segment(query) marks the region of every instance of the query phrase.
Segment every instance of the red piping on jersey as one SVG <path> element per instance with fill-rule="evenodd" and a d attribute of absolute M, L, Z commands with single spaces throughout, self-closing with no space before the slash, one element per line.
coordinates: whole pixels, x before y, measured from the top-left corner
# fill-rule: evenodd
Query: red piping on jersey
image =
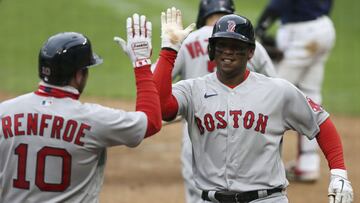
<path fill-rule="evenodd" d="M 38 90 L 34 92 L 36 94 L 40 96 L 51 97 L 60 98 L 64 98 L 68 97 L 73 99 L 78 100 L 80 95 L 78 94 L 73 93 L 63 90 L 52 87 L 45 86 L 41 85 L 40 84 Z"/>
<path fill-rule="evenodd" d="M 232 89 L 239 85 L 240 84 L 247 79 L 250 73 L 251 72 L 247 69 L 246 68 L 243 80 L 238 84 L 234 85 L 228 85 L 224 84 L 227 86 Z"/>
<path fill-rule="evenodd" d="M 330 119 L 331 118 L 327 118 L 320 126 L 320 131 L 316 138 L 318 143 L 326 158 L 330 169 L 346 169 L 345 167 L 343 155 L 343 150 L 340 137 L 334 125 Z"/>
<path fill-rule="evenodd" d="M 176 116 L 179 108 L 178 103 L 176 99 L 172 94 L 172 78 L 171 74 L 177 54 L 177 52 L 173 50 L 167 49 L 162 49 L 160 52 L 160 56 L 154 72 L 154 80 L 160 96 L 161 109 L 162 115 L 162 119 L 166 121 L 172 121 Z"/>
<path fill-rule="evenodd" d="M 153 77 L 152 73 L 150 69 L 150 65 L 146 65 L 142 67 L 138 67 L 134 69 L 135 75 L 137 92 L 136 105 L 136 111 L 141 111 L 146 114 L 148 123 L 145 135 L 145 138 L 155 134 L 161 129 L 161 120 L 160 101 L 158 92 L 156 88 L 155 82 L 153 81 Z"/>

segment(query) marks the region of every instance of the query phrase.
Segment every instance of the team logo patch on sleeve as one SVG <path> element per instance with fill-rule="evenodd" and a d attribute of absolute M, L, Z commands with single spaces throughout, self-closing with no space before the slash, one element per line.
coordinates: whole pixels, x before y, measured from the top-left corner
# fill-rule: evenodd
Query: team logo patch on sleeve
<path fill-rule="evenodd" d="M 314 112 L 322 112 L 323 110 L 322 106 L 313 101 L 311 98 L 307 97 L 306 98 L 311 107 Z"/>

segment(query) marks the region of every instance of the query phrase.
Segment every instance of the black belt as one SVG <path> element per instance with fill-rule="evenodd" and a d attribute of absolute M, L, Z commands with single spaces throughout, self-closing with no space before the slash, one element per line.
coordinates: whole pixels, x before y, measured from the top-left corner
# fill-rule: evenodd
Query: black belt
<path fill-rule="evenodd" d="M 216 191 L 214 195 L 214 198 L 221 203 L 247 203 L 259 198 L 262 198 L 270 195 L 274 193 L 282 192 L 284 188 L 276 188 L 272 189 L 255 191 L 242 192 L 224 191 Z M 208 201 L 212 201 L 209 197 L 209 191 L 203 191 L 202 194 L 202 199 Z"/>

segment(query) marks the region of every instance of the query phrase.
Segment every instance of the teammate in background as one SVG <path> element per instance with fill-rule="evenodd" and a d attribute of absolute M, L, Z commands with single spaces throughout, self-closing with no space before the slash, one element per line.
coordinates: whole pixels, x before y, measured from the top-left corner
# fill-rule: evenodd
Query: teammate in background
<path fill-rule="evenodd" d="M 282 22 L 277 32 L 276 43 L 271 43 L 277 46 L 275 47 L 283 52 L 283 59 L 279 63 L 275 65 L 279 77 L 288 80 L 318 104 L 322 103 L 321 91 L 324 74 L 325 64 L 335 42 L 335 32 L 333 24 L 328 15 L 331 9 L 332 4 L 332 0 L 270 0 L 260 17 L 255 31 L 256 35 L 267 45 L 267 41 L 273 41 L 266 32 L 273 22 L 279 18 Z M 298 181 L 315 181 L 319 178 L 320 172 L 320 158 L 318 152 L 318 145 L 315 139 L 310 141 L 304 136 L 299 136 L 298 152 L 297 159 L 291 162 L 287 166 L 287 175 L 288 179 Z"/>
<path fill-rule="evenodd" d="M 199 11 L 196 24 L 197 30 L 189 34 L 189 35 L 184 41 L 178 53 L 172 75 L 173 79 L 177 78 L 178 75 L 182 79 L 186 79 L 200 77 L 215 71 L 216 65 L 214 62 L 209 60 L 207 48 L 208 46 L 208 38 L 211 37 L 213 27 L 217 20 L 221 17 L 228 14 L 233 14 L 236 9 L 232 0 L 201 0 L 199 6 Z M 192 157 L 192 148 L 187 129 L 187 125 L 184 121 L 181 158 L 182 166 L 182 175 L 185 181 L 185 195 L 187 203 L 200 203 L 204 200 L 201 199 L 201 190 L 197 189 L 193 180 Z M 258 72 L 271 77 L 275 77 L 275 70 L 271 60 L 266 51 L 260 43 L 256 42 L 256 46 L 253 59 L 252 57 L 247 64 L 247 68 L 252 71 Z"/>
<path fill-rule="evenodd" d="M 135 35 L 128 38 L 125 48 L 133 62 L 137 88 L 136 112 L 128 112 L 95 104 L 81 103 L 78 99 L 85 87 L 88 76 L 88 68 L 100 64 L 102 60 L 93 53 L 90 40 L 82 34 L 73 32 L 60 33 L 50 37 L 40 50 L 39 59 L 39 74 L 41 81 L 37 90 L 4 102 L 0 104 L 1 125 L 0 130 L 0 192 L 0 202 L 97 202 L 102 183 L 107 147 L 122 145 L 135 148 L 144 138 L 153 135 L 161 129 L 161 119 L 159 97 L 150 69 L 151 37 L 151 26 L 150 22 L 145 23 L 145 16 L 141 16 L 139 24 L 139 16 L 134 14 L 133 19 L 129 18 L 127 22 L 128 34 Z M 128 49 L 136 44 L 141 44 L 142 48 L 134 49 Z"/>
<path fill-rule="evenodd" d="M 327 112 L 305 95 L 296 87 L 284 79 L 267 77 L 261 74 L 249 71 L 246 67 L 248 60 L 253 57 L 255 47 L 254 32 L 251 22 L 244 17 L 236 15 L 227 15 L 220 18 L 214 26 L 212 35 L 209 39 L 209 60 L 214 60 L 217 66 L 216 72 L 198 78 L 179 81 L 172 86 L 171 74 L 181 42 L 185 38 L 189 28 L 183 30 L 180 11 L 174 8 L 167 10 L 166 14 L 162 12 L 162 39 L 160 56 L 153 76 L 159 92 L 163 120 L 170 121 L 178 115 L 182 116 L 187 120 L 189 133 L 192 144 L 194 179 L 197 187 L 202 190 L 202 197 L 203 201 L 220 202 L 269 202 L 287 203 L 286 189 L 288 182 L 285 176 L 285 169 L 281 159 L 282 138 L 285 131 L 291 129 L 305 135 L 310 139 L 317 139 L 328 161 L 331 175 L 328 191 L 330 202 L 351 203 L 353 198 L 352 187 L 347 177 L 340 137 L 337 132 Z"/>

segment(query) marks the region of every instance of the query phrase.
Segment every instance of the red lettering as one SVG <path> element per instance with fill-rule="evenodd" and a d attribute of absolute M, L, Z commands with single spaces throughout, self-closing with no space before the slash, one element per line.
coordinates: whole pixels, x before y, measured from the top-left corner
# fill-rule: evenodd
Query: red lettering
<path fill-rule="evenodd" d="M 254 120 L 255 114 L 251 111 L 247 111 L 249 112 L 246 112 L 243 120 L 243 124 L 245 129 L 249 129 L 251 128 L 253 124 L 255 119 Z"/>
<path fill-rule="evenodd" d="M 10 116 L 6 116 L 1 119 L 2 121 L 2 125 L 3 133 L 6 140 L 9 136 L 12 137 L 13 137 L 13 134 L 11 129 L 12 121 L 11 123 L 11 118 Z"/>
<path fill-rule="evenodd" d="M 27 118 L 27 135 L 37 135 L 38 125 L 38 115 L 39 114 L 35 113 L 34 114 L 28 113 Z"/>
<path fill-rule="evenodd" d="M 195 116 L 195 121 L 199 130 L 201 135 L 205 134 L 204 133 L 204 127 L 202 126 L 201 119 L 199 119 L 199 118 Z"/>
<path fill-rule="evenodd" d="M 199 41 L 195 41 L 194 44 L 196 55 L 197 58 L 199 55 L 204 55 L 204 52 L 202 47 Z"/>
<path fill-rule="evenodd" d="M 85 136 L 84 130 L 86 130 L 90 131 L 91 127 L 92 126 L 87 125 L 82 123 L 80 126 L 80 127 L 76 136 L 75 141 L 74 143 L 78 145 L 83 146 L 84 144 L 80 139 Z"/>
<path fill-rule="evenodd" d="M 225 115 L 225 111 L 219 111 L 215 112 L 215 118 L 220 122 L 217 125 L 217 129 L 223 129 L 227 127 L 227 123 L 223 118 Z"/>
<path fill-rule="evenodd" d="M 69 120 L 66 124 L 66 125 L 63 136 L 63 140 L 69 142 L 71 142 L 73 140 L 74 136 L 77 126 L 77 122 L 73 120 Z"/>
<path fill-rule="evenodd" d="M 15 136 L 20 136 L 25 135 L 25 131 L 23 130 L 19 130 L 19 126 L 20 128 L 22 124 L 19 120 L 19 119 L 24 117 L 24 114 L 22 113 L 20 114 L 15 114 L 14 117 L 14 132 Z"/>
<path fill-rule="evenodd" d="M 194 49 L 193 51 L 192 43 L 187 44 L 185 45 L 192 59 L 193 58 L 195 57 Z"/>
<path fill-rule="evenodd" d="M 235 128 L 239 128 L 239 121 L 238 123 L 239 119 L 239 115 L 240 116 L 242 115 L 242 111 L 240 110 L 230 110 L 230 116 L 233 116 L 233 123 L 234 121 L 233 127 Z"/>
<path fill-rule="evenodd" d="M 46 123 L 46 120 L 50 120 L 52 117 L 51 115 L 43 114 L 41 117 L 40 128 L 39 135 L 42 136 L 43 136 L 44 132 L 44 129 L 48 127 L 48 123 Z"/>
<path fill-rule="evenodd" d="M 265 130 L 267 126 L 268 116 L 264 116 L 263 114 L 259 114 L 259 116 L 256 127 L 255 126 L 255 131 L 261 132 L 263 135 L 265 132 Z"/>
<path fill-rule="evenodd" d="M 63 118 L 58 116 L 54 116 L 53 124 L 51 134 L 51 138 L 53 138 L 60 139 L 61 135 L 59 134 L 62 132 L 60 132 L 63 126 L 64 120 Z"/>
<path fill-rule="evenodd" d="M 213 131 L 215 128 L 214 120 L 211 114 L 207 113 L 206 115 L 205 113 L 204 119 L 204 123 L 207 130 L 209 132 Z"/>

